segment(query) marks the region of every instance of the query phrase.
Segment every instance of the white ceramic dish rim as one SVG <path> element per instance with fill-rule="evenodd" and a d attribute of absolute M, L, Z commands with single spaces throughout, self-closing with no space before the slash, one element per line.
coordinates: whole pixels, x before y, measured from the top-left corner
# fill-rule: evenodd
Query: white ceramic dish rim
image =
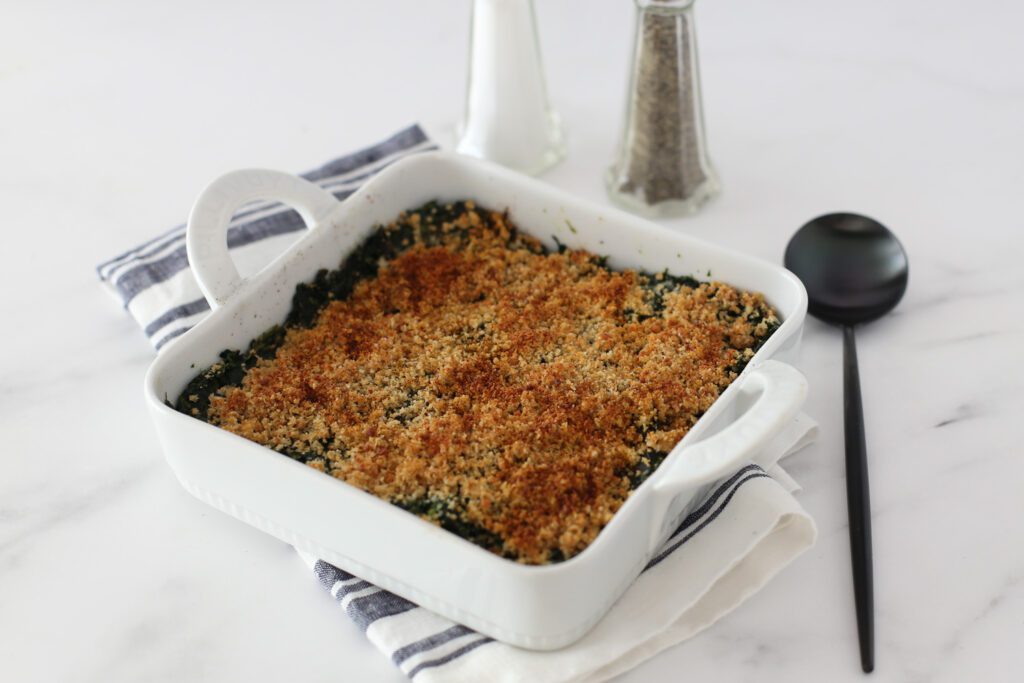
<path fill-rule="evenodd" d="M 597 216 L 628 231 L 658 231 L 683 247 L 729 255 L 732 260 L 769 271 L 792 290 L 793 299 L 781 327 L 688 436 L 677 446 L 656 473 L 635 492 L 590 547 L 567 562 L 544 566 L 525 566 L 502 559 L 340 481 L 320 477 L 367 498 L 363 505 L 392 525 L 400 514 L 406 527 L 416 526 L 420 535 L 450 538 L 437 544 L 440 551 L 454 543 L 465 544 L 460 556 L 471 557 L 485 570 L 498 571 L 514 582 L 516 577 L 541 577 L 569 572 L 586 563 L 601 543 L 645 497 L 660 500 L 664 509 L 648 530 L 648 552 L 658 544 L 686 509 L 676 504 L 683 495 L 730 472 L 795 414 L 807 388 L 796 371 L 768 358 L 798 339 L 806 310 L 806 294 L 796 277 L 778 267 L 662 228 L 615 210 L 590 205 L 536 181 L 488 164 L 444 153 L 429 153 L 403 160 L 380 174 L 342 204 L 321 189 L 294 176 L 268 171 L 239 171 L 220 178 L 201 195 L 190 219 L 188 238 L 189 257 L 202 288 L 215 311 L 156 360 L 146 378 L 146 397 L 159 428 L 219 431 L 222 444 L 255 446 L 241 438 L 181 414 L 164 405 L 160 389 L 168 383 L 163 375 L 207 331 L 237 310 L 248 297 L 298 259 L 313 229 L 255 276 L 242 280 L 226 249 L 224 231 L 233 211 L 250 199 L 277 199 L 296 207 L 308 224 L 323 232 L 339 225 L 354 206 L 379 200 L 391 177 L 417 164 L 423 167 L 453 168 L 514 186 L 529 198 L 530 193 Z M 590 610 L 587 618 L 556 633 L 507 626 L 500 617 L 474 612 L 471 605 L 448 605 L 427 586 L 389 579 L 387 571 L 350 557 L 336 549 L 323 547 L 295 532 L 219 496 L 178 472 L 187 489 L 226 511 L 297 545 L 341 561 L 349 571 L 367 570 L 378 584 L 495 637 L 525 647 L 546 649 L 567 644 L 588 630 L 626 585 L 619 585 L 609 594 L 594 600 L 600 608 Z M 708 428 L 729 403 L 741 402 L 745 391 L 754 407 L 710 437 Z M 320 476 L 313 469 L 257 446 L 308 475 Z M 764 403 L 774 403 L 774 408 L 758 422 L 750 414 L 767 410 Z M 521 224 L 521 228 L 552 245 L 552 241 Z M 197 369 L 214 360 L 196 359 Z M 178 377 L 179 390 L 191 376 Z M 612 254 L 612 266 L 621 267 L 616 256 Z M 343 254 L 335 254 L 335 268 Z M 561 235 L 573 247 L 571 236 Z M 309 280 L 314 270 L 298 281 Z M 761 395 L 774 392 L 770 401 Z M 686 460 L 677 456 L 686 449 Z"/>

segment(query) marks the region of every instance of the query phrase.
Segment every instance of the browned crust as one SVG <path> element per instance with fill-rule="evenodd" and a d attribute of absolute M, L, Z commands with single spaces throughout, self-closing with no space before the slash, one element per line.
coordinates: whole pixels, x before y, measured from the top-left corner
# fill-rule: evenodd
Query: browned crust
<path fill-rule="evenodd" d="M 741 292 L 721 283 L 706 283 L 665 294 L 662 314 L 652 310 L 642 285 L 652 280 L 633 271 L 615 272 L 601 267 L 595 257 L 579 250 L 545 255 L 534 240 L 517 235 L 503 214 L 469 209 L 445 229 L 471 235 L 467 243 L 453 239 L 431 248 L 418 241 L 373 277 L 358 284 L 350 298 L 329 303 L 312 329 L 291 329 L 276 356 L 249 369 L 241 386 L 224 388 L 210 402 L 209 421 L 274 449 L 323 455 L 314 465 L 355 486 L 393 502 L 435 500 L 456 510 L 463 520 L 501 539 L 495 551 L 531 564 L 576 554 L 591 542 L 631 493 L 629 472 L 647 452 L 666 452 L 682 437 L 736 375 L 732 369 L 777 320 L 760 295 Z"/>

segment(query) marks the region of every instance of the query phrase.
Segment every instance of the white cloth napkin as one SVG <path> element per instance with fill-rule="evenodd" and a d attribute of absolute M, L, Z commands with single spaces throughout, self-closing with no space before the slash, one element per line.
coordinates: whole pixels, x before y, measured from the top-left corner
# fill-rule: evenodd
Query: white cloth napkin
<path fill-rule="evenodd" d="M 801 414 L 745 467 L 721 482 L 680 526 L 640 576 L 591 632 L 574 644 L 554 652 L 532 652 L 500 643 L 444 618 L 313 557 L 301 554 L 332 596 L 366 633 L 368 638 L 408 676 L 421 683 L 445 683 L 491 681 L 572 682 L 606 680 L 703 630 L 732 610 L 814 543 L 816 532 L 813 522 L 792 496 L 798 487 L 777 462 L 812 441 L 818 428 L 810 418 Z M 157 350 L 177 338 L 210 311 L 188 267 L 184 243 L 184 226 L 179 226 L 97 267 L 98 275 L 136 319 Z M 261 266 L 278 254 L 305 227 L 297 213 L 279 204 L 265 202 L 246 207 L 234 217 L 227 236 L 232 255 L 243 271 Z M 376 172 L 405 155 L 436 148 L 418 126 L 412 126 L 375 145 L 330 162 L 304 176 L 344 199 Z"/>
<path fill-rule="evenodd" d="M 777 462 L 813 441 L 818 430 L 815 422 L 802 413 L 746 466 L 722 482 L 680 526 L 638 578 L 591 632 L 575 643 L 561 650 L 546 652 L 530 651 L 501 643 L 433 613 L 305 553 L 299 553 L 345 612 L 363 629 L 371 642 L 410 678 L 420 683 L 476 683 L 480 681 L 528 681 L 532 683 L 601 682 L 628 670 L 665 649 L 690 638 L 733 610 L 814 543 L 817 528 L 791 494 L 799 488 Z"/>

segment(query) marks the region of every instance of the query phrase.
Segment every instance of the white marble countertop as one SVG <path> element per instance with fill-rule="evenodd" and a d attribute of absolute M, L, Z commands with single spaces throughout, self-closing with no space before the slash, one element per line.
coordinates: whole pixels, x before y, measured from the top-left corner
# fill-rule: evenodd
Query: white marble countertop
<path fill-rule="evenodd" d="M 414 2 L 105 2 L 6 3 L 0 13 L 0 191 L 5 259 L 0 274 L 0 435 L 0 679 L 10 681 L 404 680 L 335 606 L 287 546 L 209 508 L 186 494 L 165 464 L 141 399 L 142 376 L 153 355 L 142 334 L 96 281 L 93 265 L 182 220 L 200 188 L 221 172 L 249 165 L 300 171 L 418 120 L 445 133 L 460 114 L 468 36 L 468 4 Z M 873 494 L 879 681 L 1018 681 L 1024 662 L 1024 460 L 1021 449 L 1024 379 L 1017 357 L 1024 348 L 1024 221 L 1020 205 L 1024 178 L 1024 5 L 1008 2 L 803 2 L 697 3 L 710 149 L 725 184 L 723 195 L 698 216 L 670 226 L 777 261 L 791 232 L 816 214 L 845 209 L 871 214 L 897 230 L 912 257 L 908 297 L 891 317 L 863 329 L 859 341 Z M 841 341 L 837 331 L 813 321 L 807 327 L 802 367 L 813 387 L 807 410 L 822 426 L 822 439 L 790 465 L 821 531 L 818 545 L 738 610 L 694 639 L 651 660 L 621 680 L 860 680 L 849 568 L 842 459 Z M 538 2 L 549 89 L 569 128 L 569 157 L 544 179 L 596 201 L 605 201 L 600 178 L 619 133 L 632 22 L 630 2 Z"/>

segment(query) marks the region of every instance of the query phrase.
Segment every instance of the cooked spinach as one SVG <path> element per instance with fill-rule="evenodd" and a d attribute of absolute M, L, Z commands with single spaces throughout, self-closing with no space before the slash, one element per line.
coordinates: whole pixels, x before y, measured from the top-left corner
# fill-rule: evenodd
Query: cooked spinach
<path fill-rule="evenodd" d="M 502 554 L 503 542 L 499 535 L 471 522 L 466 521 L 464 513 L 464 502 L 453 498 L 424 497 L 405 501 L 391 501 L 394 505 L 423 518 L 436 522 L 440 527 L 492 552 Z"/>
<path fill-rule="evenodd" d="M 468 209 L 466 202 L 443 203 L 432 201 L 406 214 L 393 225 L 377 228 L 347 256 L 337 269 L 318 271 L 311 281 L 298 284 L 292 299 L 292 306 L 283 324 L 273 326 L 252 341 L 245 351 L 228 349 L 221 352 L 219 361 L 192 378 L 174 405 L 177 410 L 205 421 L 209 419 L 210 398 L 227 388 L 240 385 L 247 371 L 261 361 L 273 359 L 285 341 L 290 329 L 311 328 L 329 302 L 348 300 L 360 282 L 375 277 L 384 263 L 395 258 L 417 243 L 427 247 L 445 244 L 454 246 L 469 241 L 470 229 L 454 224 Z M 503 542 L 499 535 L 465 519 L 466 502 L 460 496 L 442 497 L 428 495 L 410 500 L 390 501 L 396 506 L 437 523 L 440 527 L 484 548 L 502 554 Z M 666 271 L 656 274 L 639 271 L 638 276 L 644 295 L 642 311 L 625 308 L 622 315 L 628 321 L 637 323 L 664 315 L 667 296 L 684 288 L 698 288 L 702 283 L 693 277 L 672 275 Z M 646 436 L 664 427 L 654 422 L 636 426 L 641 451 L 633 464 L 616 473 L 628 479 L 630 489 L 638 488 L 662 463 L 669 453 L 644 447 Z M 419 391 L 409 389 L 405 399 L 385 408 L 385 418 L 407 425 L 416 418 L 415 403 Z M 330 471 L 330 464 L 323 454 L 279 448 L 278 452 L 300 462 Z M 768 331 L 757 339 L 751 351 L 756 352 L 781 324 L 775 319 L 764 320 L 762 312 L 754 311 L 745 320 L 754 325 L 765 323 Z M 486 321 L 468 327 L 460 334 L 459 343 L 469 345 L 477 343 L 486 336 Z M 513 226 L 508 247 L 544 254 L 552 253 L 538 242 L 518 240 Z M 729 369 L 739 375 L 753 355 L 736 350 L 736 360 Z M 737 320 L 742 313 L 723 305 L 718 312 L 719 319 L 727 323 Z M 611 271 L 606 256 L 593 256 L 592 263 L 598 268 Z M 561 550 L 555 549 L 548 554 L 550 563 L 566 559 Z M 558 254 L 566 253 L 568 247 L 552 235 Z M 548 359 L 541 354 L 535 362 L 547 363 Z M 575 226 L 566 221 L 571 233 L 577 233 Z M 714 299 L 716 292 L 712 291 L 707 298 Z"/>
<path fill-rule="evenodd" d="M 634 490 L 640 486 L 661 464 L 667 456 L 668 452 L 651 449 L 647 449 L 640 454 L 636 462 L 630 467 L 618 472 L 619 476 L 624 476 L 628 478 L 630 483 L 630 489 Z"/>
<path fill-rule="evenodd" d="M 179 397 L 175 407 L 179 411 L 206 421 L 208 417 L 210 398 L 224 387 L 240 385 L 245 375 L 245 354 L 231 349 L 220 352 L 220 361 L 202 372 L 190 381 Z"/>

